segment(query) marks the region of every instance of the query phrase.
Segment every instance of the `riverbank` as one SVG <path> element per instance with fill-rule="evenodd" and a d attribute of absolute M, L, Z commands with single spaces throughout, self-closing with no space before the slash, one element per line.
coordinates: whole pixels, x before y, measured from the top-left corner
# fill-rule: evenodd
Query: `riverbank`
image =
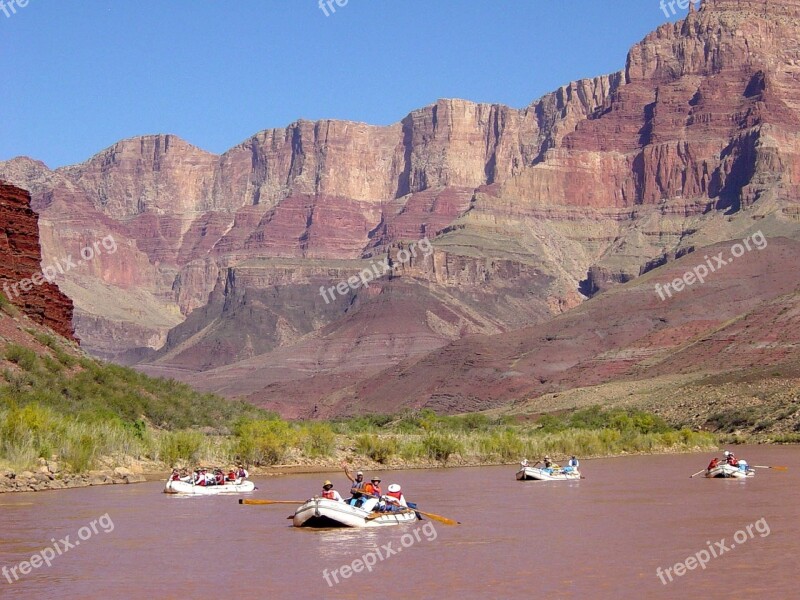
<path fill-rule="evenodd" d="M 46 491 L 110 485 L 122 485 L 166 480 L 172 470 L 167 464 L 127 457 L 123 461 L 127 466 L 101 469 L 82 474 L 72 474 L 62 473 L 57 463 L 40 460 L 38 470 L 18 473 L 7 469 L 0 469 L 0 493 Z M 343 473 L 342 461 L 348 462 L 352 470 L 362 470 L 371 474 L 405 470 L 443 469 L 498 466 L 518 467 L 519 460 L 489 460 L 456 456 L 446 463 L 429 460 L 405 461 L 401 459 L 386 465 L 361 456 L 349 456 L 343 452 L 335 458 L 318 459 L 312 462 L 306 460 L 295 463 L 248 467 L 252 477 L 277 477 L 312 473 L 328 474 Z M 728 436 L 722 435 L 713 442 L 692 447 L 680 446 L 662 448 L 656 451 L 623 451 L 611 454 L 580 455 L 581 461 L 638 456 L 676 455 L 718 451 L 725 446 L 752 445 L 778 446 L 783 445 L 799 445 L 797 440 L 777 441 L 772 436 Z M 553 453 L 552 457 L 556 463 L 565 463 L 570 456 Z M 102 461 L 109 465 L 119 461 L 107 458 Z"/>
<path fill-rule="evenodd" d="M 139 419 L 133 425 L 109 421 L 91 426 L 71 418 L 62 419 L 54 411 L 31 405 L 21 409 L 12 409 L 0 416 L 0 432 L 13 432 L 4 446 L 5 456 L 0 455 L 0 491 L 26 491 L 130 483 L 152 474 L 163 476 L 173 468 L 216 467 L 226 470 L 242 462 L 255 476 L 301 470 L 323 472 L 338 471 L 343 463 L 372 472 L 399 469 L 502 465 L 549 455 L 558 460 L 573 453 L 581 458 L 710 450 L 717 447 L 717 439 L 710 433 L 674 428 L 655 415 L 628 409 L 606 410 L 596 407 L 559 415 L 545 415 L 534 421 L 495 420 L 480 414 L 441 416 L 427 410 L 395 416 L 374 416 L 327 422 L 286 422 L 274 416 L 258 419 L 240 418 L 228 433 L 207 429 L 166 430 L 154 427 Z"/>
<path fill-rule="evenodd" d="M 131 469 L 124 467 L 117 467 L 112 469 L 93 471 L 81 474 L 63 473 L 57 463 L 42 460 L 40 466 L 34 471 L 23 471 L 19 473 L 12 470 L 0 471 L 0 493 L 21 492 L 35 492 L 86 487 L 104 485 L 114 485 L 143 483 L 149 480 L 142 467 Z"/>
<path fill-rule="evenodd" d="M 18 492 L 38 492 L 111 485 L 123 485 L 159 481 L 166 481 L 171 471 L 165 464 L 128 458 L 126 462 L 129 466 L 101 469 L 82 474 L 61 473 L 57 463 L 41 460 L 38 470 L 18 473 L 8 470 L 0 470 L 0 494 Z M 362 470 L 370 474 L 404 470 L 450 469 L 474 467 L 507 466 L 513 469 L 517 468 L 520 460 L 484 460 L 474 457 L 470 459 L 458 456 L 445 463 L 430 460 L 408 461 L 399 460 L 389 464 L 384 464 L 362 457 L 351 457 L 351 461 L 329 458 L 311 463 L 305 462 L 300 463 L 249 467 L 251 477 L 278 477 L 311 473 L 330 474 L 343 473 L 342 462 L 347 462 L 352 470 Z M 704 444 L 694 447 L 679 447 L 663 448 L 656 451 L 641 451 L 581 456 L 581 461 L 648 455 L 687 454 L 716 450 L 716 444 L 709 445 Z M 553 453 L 552 457 L 556 463 L 566 463 L 570 456 Z"/>

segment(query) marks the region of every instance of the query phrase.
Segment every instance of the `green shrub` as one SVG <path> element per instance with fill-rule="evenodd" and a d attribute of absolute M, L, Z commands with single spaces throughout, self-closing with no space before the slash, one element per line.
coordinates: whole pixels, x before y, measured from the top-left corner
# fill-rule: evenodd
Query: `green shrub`
<path fill-rule="evenodd" d="M 402 459 L 411 462 L 421 459 L 425 454 L 425 449 L 421 441 L 417 439 L 410 439 L 400 443 L 398 452 Z"/>
<path fill-rule="evenodd" d="M 565 430 L 567 426 L 563 419 L 551 414 L 545 414 L 538 419 L 537 423 L 543 432 L 552 433 Z"/>
<path fill-rule="evenodd" d="M 511 431 L 505 431 L 501 432 L 494 432 L 487 436 L 480 438 L 478 444 L 481 454 L 487 458 L 492 458 L 497 457 L 504 461 L 515 461 L 524 456 L 526 449 L 525 444 L 515 432 Z"/>
<path fill-rule="evenodd" d="M 173 467 L 180 462 L 191 465 L 197 462 L 203 442 L 203 437 L 202 433 L 191 431 L 164 432 L 159 441 L 159 456 L 164 463 Z"/>
<path fill-rule="evenodd" d="M 462 444 L 454 437 L 448 434 L 430 433 L 423 438 L 422 443 L 425 452 L 428 457 L 443 463 L 447 462 L 451 455 L 461 452 L 463 449 Z"/>
<path fill-rule="evenodd" d="M 53 411 L 34 404 L 21 407 L 14 405 L 9 408 L 0 422 L 0 438 L 6 446 L 17 446 L 26 443 L 31 443 L 38 456 L 50 456 L 45 452 L 51 448 L 49 437 L 63 433 L 63 427 L 58 416 Z"/>
<path fill-rule="evenodd" d="M 42 362 L 45 368 L 52 374 L 56 375 L 61 373 L 64 369 L 63 364 L 49 355 L 44 355 L 42 358 Z"/>
<path fill-rule="evenodd" d="M 301 430 L 302 448 L 306 456 L 311 457 L 324 457 L 331 456 L 334 452 L 335 448 L 336 436 L 330 424 L 319 422 L 315 422 L 303 426 Z"/>
<path fill-rule="evenodd" d="M 372 434 L 362 434 L 356 438 L 355 448 L 358 453 L 368 457 L 372 460 L 381 464 L 385 464 L 389 462 L 393 456 L 397 454 L 399 447 L 396 437 L 382 437 Z"/>
<path fill-rule="evenodd" d="M 64 367 L 69 368 L 74 367 L 77 363 L 77 359 L 73 356 L 67 352 L 62 349 L 58 348 L 54 348 L 53 353 L 57 361 L 59 361 Z"/>
<path fill-rule="evenodd" d="M 3 292 L 0 292 L 0 310 L 11 316 L 15 318 L 20 316 L 19 310 L 8 298 Z"/>
<path fill-rule="evenodd" d="M 69 469 L 76 473 L 86 472 L 92 468 L 97 452 L 97 441 L 91 434 L 85 433 L 78 436 L 68 438 L 60 453 L 60 457 Z"/>
<path fill-rule="evenodd" d="M 706 425 L 711 429 L 727 433 L 731 433 L 739 429 L 753 427 L 760 418 L 758 411 L 752 407 L 742 409 L 732 410 L 716 413 L 709 417 Z"/>
<path fill-rule="evenodd" d="M 16 344 L 11 343 L 7 345 L 5 352 L 5 359 L 17 365 L 23 370 L 27 372 L 34 372 L 38 369 L 39 361 L 36 352 L 29 348 Z"/>
<path fill-rule="evenodd" d="M 278 420 L 260 420 L 240 423 L 237 427 L 236 434 L 237 438 L 236 451 L 239 459 L 249 464 L 260 465 L 274 465 L 280 463 L 284 458 L 289 448 L 296 444 L 297 438 L 296 433 L 288 423 Z"/>
<path fill-rule="evenodd" d="M 372 432 L 384 428 L 396 419 L 391 415 L 364 415 L 345 419 L 340 419 L 334 420 L 331 424 L 338 433 L 343 434 L 352 434 Z"/>

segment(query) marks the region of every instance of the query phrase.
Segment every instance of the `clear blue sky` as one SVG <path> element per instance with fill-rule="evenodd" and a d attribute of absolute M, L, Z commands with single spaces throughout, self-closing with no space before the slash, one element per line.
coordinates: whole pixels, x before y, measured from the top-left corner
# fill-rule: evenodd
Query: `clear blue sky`
<path fill-rule="evenodd" d="M 521 107 L 570 80 L 612 72 L 624 67 L 627 48 L 667 19 L 656 0 L 576 0 L 554 2 L 538 0 L 352 0 L 326 17 L 315 0 L 185 0 L 153 1 L 90 0 L 32 0 L 9 18 L 0 11 L 0 112 L 0 160 L 26 154 L 55 167 L 82 161 L 122 138 L 151 133 L 173 133 L 202 148 L 219 154 L 262 129 L 285 126 L 298 119 L 333 118 L 387 124 L 400 120 L 410 111 L 449 96 Z"/>

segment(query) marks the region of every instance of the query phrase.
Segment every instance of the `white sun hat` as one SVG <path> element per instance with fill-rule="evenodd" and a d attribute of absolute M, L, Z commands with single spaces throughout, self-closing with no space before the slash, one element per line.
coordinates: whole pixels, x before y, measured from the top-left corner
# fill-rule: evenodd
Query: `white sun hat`
<path fill-rule="evenodd" d="M 400 492 L 402 487 L 398 484 L 392 484 L 388 487 L 388 491 L 393 493 Z"/>

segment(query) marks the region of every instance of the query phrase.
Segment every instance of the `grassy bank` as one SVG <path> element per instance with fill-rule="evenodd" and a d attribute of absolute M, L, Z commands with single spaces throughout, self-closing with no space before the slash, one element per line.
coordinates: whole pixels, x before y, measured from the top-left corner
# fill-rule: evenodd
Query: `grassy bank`
<path fill-rule="evenodd" d="M 230 435 L 236 423 L 242 420 L 262 418 L 268 414 L 242 402 L 231 402 L 209 394 L 201 394 L 178 382 L 151 378 L 130 369 L 93 360 L 84 356 L 71 344 L 48 334 L 30 330 L 34 347 L 8 342 L 0 354 L 3 367 L 0 373 L 0 467 L 22 470 L 33 467 L 40 458 L 58 461 L 69 471 L 77 473 L 91 470 L 103 459 L 121 465 L 131 459 L 144 459 L 162 462 L 182 453 L 187 439 L 195 440 Z"/>
<path fill-rule="evenodd" d="M 99 467 L 124 466 L 134 460 L 149 463 L 151 470 L 199 464 L 227 466 L 241 460 L 250 466 L 295 465 L 335 466 L 343 459 L 357 464 L 396 467 L 511 463 L 526 457 L 578 455 L 582 457 L 711 449 L 717 444 L 710 434 L 674 429 L 657 416 L 633 410 L 604 410 L 594 407 L 558 417 L 546 415 L 536 422 L 519 423 L 509 419 L 491 419 L 483 415 L 438 416 L 429 410 L 392 416 L 372 416 L 326 422 L 288 422 L 252 407 L 197 393 L 182 384 L 150 378 L 131 370 L 69 355 L 54 341 L 47 340 L 54 354 L 41 356 L 22 347 L 8 346 L 5 358 L 17 368 L 4 371 L 5 384 L 0 385 L 0 466 L 20 471 L 33 468 L 40 460 L 57 461 L 66 472 L 81 473 Z"/>
<path fill-rule="evenodd" d="M 511 417 L 489 417 L 485 415 L 440 416 L 426 410 L 398 415 L 379 415 L 323 422 L 289 422 L 247 404 L 197 392 L 175 381 L 151 378 L 128 368 L 88 359 L 74 344 L 36 328 L 26 328 L 14 317 L 17 329 L 7 328 L 0 352 L 0 468 L 19 472 L 56 464 L 60 473 L 80 473 L 136 463 L 151 471 L 199 464 L 224 466 L 241 461 L 252 467 L 283 465 L 330 467 L 344 460 L 366 466 L 400 467 L 506 463 L 549 455 L 607 456 L 628 453 L 683 451 L 714 447 L 713 436 L 673 428 L 657 416 L 630 409 L 606 410 L 594 407 L 559 416 L 547 416 L 523 422 Z"/>

